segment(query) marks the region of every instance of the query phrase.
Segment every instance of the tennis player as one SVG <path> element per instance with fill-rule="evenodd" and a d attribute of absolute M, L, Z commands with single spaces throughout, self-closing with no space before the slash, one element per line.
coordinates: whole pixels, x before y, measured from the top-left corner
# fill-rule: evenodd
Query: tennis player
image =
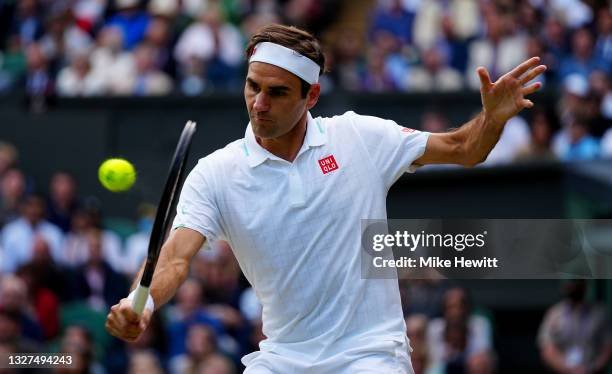
<path fill-rule="evenodd" d="M 230 243 L 243 272 L 252 285 L 263 307 L 263 332 L 267 338 L 260 343 L 260 350 L 242 358 L 248 374 L 271 373 L 412 373 L 397 279 L 362 279 L 360 260 L 361 219 L 386 219 L 386 192 L 403 173 L 425 164 L 449 163 L 473 166 L 484 160 L 499 139 L 506 121 L 534 103 L 524 97 L 540 89 L 540 83 L 529 83 L 546 70 L 537 57 L 529 59 L 493 83 L 485 67 L 477 70 L 481 83 L 482 113 L 453 132 L 431 134 L 400 126 L 392 121 L 350 112 L 330 118 L 312 117 L 308 111 L 317 104 L 320 92 L 319 77 L 324 71 L 325 59 L 317 40 L 307 32 L 291 27 L 269 24 L 250 39 L 247 49 L 249 64 L 244 93 L 250 120 L 243 137 L 200 160 L 187 178 L 179 200 L 173 231 L 162 250 L 151 288 L 151 295 L 141 319 L 132 311 L 130 296 L 111 308 L 106 325 L 111 334 L 127 341 L 135 341 L 147 326 L 153 309 L 167 303 L 188 275 L 190 261 L 207 240 L 225 239 Z"/>

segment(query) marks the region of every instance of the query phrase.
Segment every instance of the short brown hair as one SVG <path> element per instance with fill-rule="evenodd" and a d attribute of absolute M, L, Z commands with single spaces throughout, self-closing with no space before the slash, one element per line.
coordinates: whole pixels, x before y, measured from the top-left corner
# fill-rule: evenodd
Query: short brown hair
<path fill-rule="evenodd" d="M 291 49 L 310 59 L 319 65 L 320 69 L 319 75 L 323 74 L 325 70 L 325 58 L 318 40 L 312 35 L 305 31 L 292 26 L 288 26 L 277 24 L 271 24 L 263 27 L 256 32 L 250 39 L 246 49 L 246 58 L 249 59 L 253 52 L 254 47 L 261 42 L 269 42 L 281 45 Z M 302 96 L 305 97 L 310 87 L 309 83 L 300 78 L 302 85 Z"/>

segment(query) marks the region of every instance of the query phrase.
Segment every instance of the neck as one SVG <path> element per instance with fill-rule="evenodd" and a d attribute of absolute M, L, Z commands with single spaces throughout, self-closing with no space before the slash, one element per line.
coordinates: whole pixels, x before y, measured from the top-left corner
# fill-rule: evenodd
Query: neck
<path fill-rule="evenodd" d="M 293 162 L 302 146 L 306 133 L 308 112 L 305 112 L 296 125 L 287 133 L 277 138 L 267 139 L 255 136 L 256 141 L 264 148 L 276 156 L 290 162 Z"/>

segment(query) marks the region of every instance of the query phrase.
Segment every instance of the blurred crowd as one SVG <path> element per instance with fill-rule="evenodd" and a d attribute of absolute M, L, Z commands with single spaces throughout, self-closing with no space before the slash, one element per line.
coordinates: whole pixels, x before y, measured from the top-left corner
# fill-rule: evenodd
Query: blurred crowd
<path fill-rule="evenodd" d="M 451 284 L 447 281 L 433 278 L 427 279 L 400 281 L 403 306 L 406 318 L 407 334 L 413 348 L 411 358 L 415 374 L 493 374 L 501 369 L 495 349 L 495 341 L 504 339 L 496 334 L 496 323 L 494 315 L 483 305 L 477 305 L 473 302 L 467 289 Z M 536 335 L 536 342 L 543 365 L 555 373 L 583 374 L 604 372 L 612 356 L 612 329 L 606 307 L 587 299 L 588 282 L 581 280 L 569 280 L 562 283 L 562 299 L 546 311 Z M 529 353 L 524 346 L 521 353 Z"/>
<path fill-rule="evenodd" d="M 0 142 L 0 354 L 23 352 L 59 352 L 72 354 L 81 372 L 178 373 L 226 374 L 241 372 L 240 356 L 258 349 L 259 341 L 265 338 L 262 329 L 262 310 L 255 293 L 243 276 L 228 244 L 222 241 L 213 242 L 192 260 L 190 275 L 170 303 L 156 312 L 148 329 L 137 342 L 128 344 L 111 337 L 103 327 L 109 308 L 128 294 L 130 285 L 145 258 L 155 210 L 153 206 L 142 204 L 138 211 L 138 221 L 130 231 L 104 220 L 98 201 L 81 195 L 74 177 L 64 170 L 52 174 L 47 188 L 33 184 L 31 176 L 19 168 L 17 149 L 8 143 Z M 493 314 L 482 305 L 475 305 L 466 289 L 448 281 L 433 278 L 428 280 L 401 280 L 400 288 L 407 329 L 413 350 L 411 356 L 416 374 L 492 374 L 498 372 L 499 366 L 495 348 L 496 335 Z M 586 299 L 586 282 L 574 281 L 564 285 L 563 299 L 545 314 L 537 337 L 542 363 L 559 373 L 595 373 L 609 362 L 612 349 L 612 333 L 605 308 Z M 0 373 L 11 373 L 0 368 Z"/>
<path fill-rule="evenodd" d="M 526 119 L 518 117 L 509 122 L 500 142 L 486 162 L 492 164 L 530 159 L 588 160 L 609 157 L 612 153 L 612 5 L 606 0 L 376 0 L 355 2 L 356 13 L 366 13 L 367 23 L 347 21 L 341 14 L 348 9 L 347 2 L 335 0 L 0 0 L 0 93 L 26 89 L 32 110 L 44 109 L 48 97 L 116 95 L 138 96 L 176 94 L 189 95 L 220 91 L 241 92 L 246 66 L 243 50 L 247 39 L 261 26 L 271 22 L 282 22 L 302 27 L 315 33 L 322 41 L 328 65 L 321 82 L 325 93 L 339 90 L 357 92 L 454 92 L 479 88 L 476 66 L 486 66 L 494 80 L 529 56 L 540 56 L 549 69 L 539 79 L 550 96 L 562 98 L 553 106 L 538 108 Z M 445 131 L 443 111 L 439 110 L 424 116 L 422 129 Z"/>
<path fill-rule="evenodd" d="M 239 90 L 243 87 L 244 49 L 247 38 L 263 25 L 273 22 L 286 22 L 315 31 L 320 30 L 333 14 L 335 0 L 246 0 L 12 0 L 1 0 L 0 8 L 0 92 L 23 86 L 31 96 L 57 95 L 64 96 L 132 95 L 141 96 L 177 93 L 196 95 L 208 90 Z M 329 6 L 329 10 L 322 12 L 322 6 Z"/>
<path fill-rule="evenodd" d="M 192 263 L 191 276 L 178 291 L 172 303 L 155 315 L 148 329 L 138 342 L 127 344 L 111 337 L 103 327 L 109 308 L 129 293 L 129 287 L 146 256 L 155 208 L 144 203 L 138 210 L 139 221 L 128 232 L 104 223 L 99 204 L 95 199 L 80 196 L 74 177 L 65 171 L 58 171 L 51 176 L 48 189 L 33 185 L 31 176 L 17 167 L 17 151 L 10 144 L 1 143 L 0 151 L 0 357 L 10 352 L 61 352 L 73 354 L 80 372 L 183 373 L 232 374 L 240 371 L 239 357 L 255 350 L 263 337 L 261 327 L 261 308 L 253 292 L 243 277 L 227 243 L 220 241 L 201 251 Z M 0 373 L 11 372 L 0 368 Z"/>
<path fill-rule="evenodd" d="M 324 91 L 341 90 L 373 92 L 398 91 L 455 91 L 480 88 L 475 68 L 484 65 L 495 79 L 529 56 L 540 56 L 549 68 L 541 82 L 556 87 L 572 76 L 580 77 L 595 90 L 608 90 L 612 63 L 612 17 L 610 4 L 605 0 L 380 0 L 352 2 L 333 0 L 0 0 L 0 92 L 22 86 L 32 95 L 57 94 L 61 96 L 199 94 L 206 91 L 241 91 L 246 64 L 243 50 L 248 39 L 259 27 L 272 22 L 280 22 L 306 28 L 322 40 L 328 63 L 329 74 L 322 81 Z M 366 15 L 367 23 L 345 21 L 341 12 L 352 6 Z M 608 96 L 605 108 L 610 115 L 612 99 Z"/>

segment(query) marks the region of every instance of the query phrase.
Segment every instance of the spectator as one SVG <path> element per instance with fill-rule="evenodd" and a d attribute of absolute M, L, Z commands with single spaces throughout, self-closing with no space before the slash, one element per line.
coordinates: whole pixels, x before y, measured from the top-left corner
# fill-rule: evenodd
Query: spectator
<path fill-rule="evenodd" d="M 610 124 L 612 120 L 612 86 L 605 72 L 596 69 L 591 75 L 589 79 L 589 83 L 593 99 L 597 100 L 599 103 L 597 111 L 599 115 L 604 119 L 606 128 L 610 127 Z"/>
<path fill-rule="evenodd" d="M 102 243 L 102 232 L 97 229 L 92 229 L 87 232 L 87 237 L 88 257 L 87 262 L 76 269 L 75 279 L 73 283 L 74 295 L 76 299 L 86 299 L 91 308 L 97 310 L 107 310 L 125 296 L 129 288 L 126 280 L 109 265 L 105 260 L 103 256 Z"/>
<path fill-rule="evenodd" d="M 544 10 L 538 7 L 534 2 L 526 1 L 519 1 L 517 7 L 517 13 L 516 15 L 518 24 L 520 25 L 520 28 L 530 35 L 535 35 L 539 33 L 543 19 Z M 537 55 L 538 56 L 541 54 L 528 54 L 533 56 Z"/>
<path fill-rule="evenodd" d="M 491 152 L 484 163 L 484 165 L 492 165 L 496 164 L 509 163 L 515 160 L 522 150 L 529 146 L 530 138 L 530 131 L 527 122 L 521 117 L 516 116 L 510 119 L 506 124 L 504 128 L 500 139 Z"/>
<path fill-rule="evenodd" d="M 597 17 L 597 28 L 598 36 L 596 41 L 595 52 L 596 55 L 601 57 L 608 65 L 612 64 L 612 10 L 608 8 L 603 7 L 599 9 Z"/>
<path fill-rule="evenodd" d="M 164 373 L 164 371 L 159 360 L 155 354 L 151 352 L 147 351 L 141 351 L 133 353 L 130 357 L 130 360 L 128 370 L 128 374 L 160 374 Z"/>
<path fill-rule="evenodd" d="M 431 48 L 424 51 L 422 55 L 422 65 L 411 69 L 410 73 L 407 77 L 408 81 L 407 85 L 409 90 L 416 91 L 437 91 L 441 92 L 456 91 L 460 90 L 463 85 L 463 79 L 460 72 L 448 66 L 447 60 L 442 54 L 440 50 L 436 48 Z"/>
<path fill-rule="evenodd" d="M 44 220 L 46 208 L 44 199 L 38 195 L 31 195 L 25 199 L 21 206 L 21 215 L 19 218 L 5 226 L 1 235 L 1 246 L 5 252 L 5 256 L 4 271 L 11 273 L 16 271 L 19 266 L 28 262 L 32 259 L 33 249 L 35 239 L 39 236 L 45 240 L 49 245 L 52 257 L 57 261 L 61 258 L 61 251 L 63 239 L 63 235 L 60 229 L 56 226 Z"/>
<path fill-rule="evenodd" d="M 194 58 L 204 63 L 204 72 L 207 82 L 218 88 L 227 88 L 236 87 L 238 70 L 243 58 L 243 41 L 239 30 L 224 20 L 218 5 L 209 4 L 199 16 L 199 21 L 188 27 L 178 40 L 174 53 L 175 58 L 182 68 L 193 63 Z"/>
<path fill-rule="evenodd" d="M 484 16 L 487 33 L 486 37 L 475 41 L 469 46 L 469 53 L 468 66 L 466 72 L 466 78 L 469 85 L 472 89 L 477 90 L 480 88 L 480 81 L 477 74 L 474 73 L 479 66 L 483 66 L 487 68 L 493 81 L 499 78 L 503 72 L 509 71 L 528 57 L 526 54 L 526 41 L 524 37 L 515 33 L 513 29 L 511 14 L 503 14 L 491 4 Z"/>
<path fill-rule="evenodd" d="M 585 280 L 573 280 L 567 282 L 563 287 L 564 296 L 563 300 L 553 306 L 547 311 L 538 333 L 538 342 L 542 359 L 555 373 L 594 373 L 605 368 L 609 362 L 612 349 L 612 333 L 605 307 L 586 301 L 585 295 L 587 284 Z"/>
<path fill-rule="evenodd" d="M 186 352 L 186 338 L 191 327 L 196 324 L 202 324 L 208 326 L 220 337 L 225 334 L 223 324 L 218 319 L 207 312 L 203 299 L 203 290 L 201 284 L 197 281 L 193 279 L 187 279 L 179 289 L 176 296 L 176 303 L 168 312 L 168 324 L 170 350 L 169 354 L 171 358 L 177 356 Z"/>
<path fill-rule="evenodd" d="M 492 333 L 490 323 L 486 318 L 475 314 L 471 310 L 471 305 L 468 299 L 467 291 L 458 287 L 448 289 L 444 297 L 444 317 L 430 321 L 427 333 L 427 347 L 433 364 L 457 360 L 465 363 L 464 353 L 468 355 L 480 351 L 492 349 Z"/>
<path fill-rule="evenodd" d="M 415 374 L 423 374 L 429 365 L 429 359 L 427 351 L 426 339 L 426 335 L 428 320 L 427 316 L 420 314 L 415 314 L 406 318 L 407 333 L 411 349 L 412 347 L 411 360 Z"/>
<path fill-rule="evenodd" d="M 3 226 L 19 217 L 19 208 L 25 195 L 26 184 L 24 175 L 19 169 L 11 168 L 4 172 L 1 177 L 0 194 L 0 227 L 4 227 Z"/>
<path fill-rule="evenodd" d="M 115 0 L 115 8 L 118 12 L 109 19 L 105 26 L 117 27 L 121 30 L 123 37 L 123 45 L 125 49 L 130 50 L 137 46 L 144 38 L 150 20 L 150 16 L 139 8 L 140 0 Z"/>
<path fill-rule="evenodd" d="M 179 15 L 180 7 L 180 2 L 177 0 L 150 0 L 148 3 L 148 13 L 158 19 L 162 18 L 167 21 L 170 21 L 174 19 Z"/>
<path fill-rule="evenodd" d="M 60 228 L 65 234 L 70 230 L 71 217 L 78 207 L 77 196 L 77 185 L 74 176 L 67 172 L 63 171 L 55 172 L 51 178 L 50 187 L 50 193 L 48 205 L 48 220 Z"/>
<path fill-rule="evenodd" d="M 444 327 L 444 336 L 443 347 L 444 354 L 440 363 L 444 368 L 444 372 L 449 374 L 458 373 L 462 373 L 467 363 L 467 354 L 468 327 L 465 320 L 460 319 L 447 322 Z"/>
<path fill-rule="evenodd" d="M 560 14 L 566 26 L 572 29 L 575 29 L 589 24 L 593 18 L 593 12 L 588 4 L 580 0 L 551 0 L 548 5 L 551 13 Z"/>
<path fill-rule="evenodd" d="M 217 346 L 215 332 L 207 325 L 198 323 L 191 326 L 188 332 L 186 340 L 186 353 L 175 357 L 170 363 L 170 372 L 179 374 L 194 371 L 199 368 L 198 372 L 202 373 L 203 369 L 202 365 L 206 365 L 207 361 L 212 358 L 220 355 Z"/>
<path fill-rule="evenodd" d="M 81 54 L 92 46 L 92 41 L 90 36 L 76 25 L 73 15 L 66 1 L 56 1 L 51 7 L 48 17 L 48 24 L 46 28 L 47 32 L 40 41 L 41 48 L 47 60 L 54 62 L 56 66 L 54 66 L 55 70 L 64 67 L 77 53 Z"/>
<path fill-rule="evenodd" d="M 563 155 L 563 159 L 568 161 L 585 160 L 592 160 L 598 158 L 600 153 L 598 140 L 589 134 L 589 125 L 586 119 L 581 117 L 576 117 L 570 125 L 568 133 L 569 135 L 569 146 L 566 153 Z"/>
<path fill-rule="evenodd" d="M 526 54 L 529 56 L 537 56 L 541 57 L 543 64 L 554 63 L 548 59 L 549 57 L 546 53 L 545 46 L 542 40 L 539 36 L 535 35 L 531 35 L 527 38 L 526 45 Z M 546 83 L 546 79 L 550 74 L 547 67 L 545 74 L 540 75 L 530 82 L 540 82 L 543 88 Z"/>
<path fill-rule="evenodd" d="M 392 75 L 386 68 L 385 54 L 381 47 L 373 46 L 368 49 L 367 69 L 362 80 L 362 89 L 368 92 L 375 92 L 379 93 L 392 91 L 397 89 L 398 85 L 394 80 Z"/>
<path fill-rule="evenodd" d="M 153 64 L 156 69 L 165 73 L 170 76 L 175 76 L 175 66 L 172 51 L 171 41 L 172 37 L 171 32 L 171 21 L 164 17 L 156 17 L 150 22 L 145 35 L 145 41 L 154 51 L 155 58 Z"/>
<path fill-rule="evenodd" d="M 241 291 L 239 287 L 240 268 L 232 252 L 231 248 L 227 242 L 223 240 L 218 240 L 210 244 L 210 251 L 201 252 L 204 254 L 199 256 L 201 267 L 197 269 L 193 268 L 193 276 L 202 281 L 207 300 L 210 304 L 225 304 L 238 308 Z"/>
<path fill-rule="evenodd" d="M 147 255 L 150 236 L 155 216 L 155 207 L 150 204 L 141 204 L 138 209 L 138 231 L 127 238 L 125 248 L 122 264 L 123 264 L 122 272 L 126 274 L 130 279 L 134 277 L 142 265 Z"/>
<path fill-rule="evenodd" d="M 76 0 L 73 4 L 72 8 L 77 25 L 86 32 L 91 32 L 95 25 L 97 25 L 102 18 L 106 5 L 107 7 L 108 0 Z"/>
<path fill-rule="evenodd" d="M 132 54 L 123 51 L 123 36 L 121 30 L 115 27 L 105 27 L 98 33 L 97 46 L 91 54 L 90 59 L 92 66 L 93 74 L 102 78 L 106 84 L 105 89 L 109 94 L 118 95 L 127 95 L 130 91 L 132 87 L 132 83 L 136 68 Z"/>
<path fill-rule="evenodd" d="M 553 134 L 558 125 L 552 113 L 540 108 L 535 110 L 534 109 L 530 123 L 530 132 L 531 138 L 529 144 L 521 149 L 517 156 L 517 160 L 554 160 L 556 157 L 551 148 Z"/>
<path fill-rule="evenodd" d="M 248 327 L 239 311 L 241 294 L 241 290 L 239 286 L 240 269 L 229 245 L 226 241 L 219 240 L 211 244 L 212 249 L 199 257 L 192 267 L 192 271 L 194 278 L 201 280 L 206 297 L 207 305 L 207 312 L 223 323 L 224 328 L 233 338 L 223 335 L 219 337 L 221 349 L 226 353 L 238 356 L 240 350 L 234 339 L 243 341 L 247 339 Z"/>
<path fill-rule="evenodd" d="M 587 115 L 585 111 L 587 98 L 589 89 L 588 81 L 578 74 L 573 74 L 564 79 L 564 86 L 563 95 L 558 104 L 558 111 L 562 128 L 557 132 L 553 138 L 553 150 L 558 158 L 563 158 L 568 151 L 570 145 L 569 130 L 570 126 L 576 115 L 586 117 Z"/>
<path fill-rule="evenodd" d="M 22 81 L 26 70 L 26 57 L 24 51 L 21 47 L 18 36 L 14 35 L 8 38 L 7 46 L 4 50 L 0 50 L 0 92 L 9 91 L 18 82 Z"/>
<path fill-rule="evenodd" d="M 598 69 L 609 73 L 609 65 L 600 57 L 594 53 L 594 45 L 593 36 L 588 28 L 581 28 L 574 33 L 572 39 L 572 55 L 563 59 L 561 63 L 559 72 L 561 80 L 573 74 L 580 74 L 584 79 L 588 79 L 591 73 Z"/>
<path fill-rule="evenodd" d="M 398 39 L 401 45 L 408 45 L 412 44 L 412 33 L 415 14 L 405 9 L 401 0 L 392 0 L 388 1 L 378 1 L 378 5 L 374 15 L 370 33 L 371 37 L 375 40 L 378 33 L 383 32 L 387 33 Z"/>
<path fill-rule="evenodd" d="M 18 159 L 18 152 L 15 146 L 7 142 L 0 141 L 0 178 L 2 178 L 8 170 L 15 167 Z"/>
<path fill-rule="evenodd" d="M 364 63 L 362 55 L 363 41 L 361 36 L 356 29 L 342 29 L 333 45 L 333 53 L 326 60 L 332 66 L 331 71 L 335 84 L 340 88 L 351 91 L 358 91 L 360 88 L 360 75 Z"/>
<path fill-rule="evenodd" d="M 244 37 L 247 39 L 253 35 L 261 28 L 269 24 L 276 23 L 282 23 L 280 15 L 276 10 L 276 5 L 274 1 L 261 1 L 257 3 L 257 9 L 245 15 L 240 27 Z"/>
<path fill-rule="evenodd" d="M 21 271 L 25 271 L 25 274 L 33 274 L 34 291 L 36 291 L 36 285 L 48 289 L 63 302 L 70 300 L 71 296 L 69 286 L 69 279 L 70 273 L 56 264 L 51 255 L 49 245 L 42 237 L 37 237 L 34 243 L 32 253 L 32 260 L 28 263 L 20 268 Z"/>
<path fill-rule="evenodd" d="M 17 36 L 22 48 L 27 46 L 39 39 L 43 32 L 43 25 L 39 15 L 38 5 L 36 0 L 19 0 L 17 3 L 17 10 L 13 19 L 11 29 L 11 34 Z"/>
<path fill-rule="evenodd" d="M 216 354 L 209 357 L 198 364 L 197 368 L 197 372 L 201 374 L 235 374 L 236 370 L 235 366 L 230 360 L 220 354 Z"/>
<path fill-rule="evenodd" d="M 415 314 L 423 314 L 430 318 L 439 317 L 442 313 L 441 307 L 444 295 L 448 289 L 448 282 L 438 277 L 436 273 L 426 272 L 420 279 L 400 280 L 400 292 L 404 316 Z"/>
<path fill-rule="evenodd" d="M 466 374 L 493 374 L 497 371 L 496 368 L 496 361 L 495 356 L 492 352 L 488 351 L 480 351 L 469 356 L 467 362 L 467 367 Z"/>
<path fill-rule="evenodd" d="M 93 96 L 105 94 L 105 87 L 106 83 L 103 78 L 103 76 L 95 71 L 92 71 L 88 51 L 76 52 L 71 58 L 70 65 L 62 69 L 59 73 L 57 81 L 57 91 L 60 96 Z"/>
<path fill-rule="evenodd" d="M 204 66 L 204 62 L 196 56 L 192 56 L 179 67 L 180 89 L 183 94 L 189 96 L 195 96 L 204 92 L 207 87 L 207 83 L 205 77 Z"/>
<path fill-rule="evenodd" d="M 61 352 L 73 355 L 74 364 L 70 366 L 61 368 L 58 372 L 67 374 L 77 372 L 95 374 L 103 374 L 106 372 L 100 363 L 95 359 L 95 343 L 90 333 L 85 327 L 77 325 L 72 325 L 67 327 L 62 338 L 60 344 Z"/>
<path fill-rule="evenodd" d="M 38 352 L 40 348 L 38 343 L 28 338 L 22 334 L 22 320 L 20 312 L 10 311 L 0 308 L 0 354 L 3 354 L 1 347 L 6 347 L 14 353 L 31 353 Z"/>
<path fill-rule="evenodd" d="M 453 0 L 447 1 L 434 0 L 420 2 L 416 16 L 414 31 L 415 44 L 419 49 L 424 51 L 433 48 L 442 48 L 453 68 L 457 69 L 463 72 L 465 65 L 467 42 L 475 38 L 479 30 L 479 26 L 482 22 L 477 0 Z"/>
<path fill-rule="evenodd" d="M 29 99 L 29 107 L 34 112 L 40 112 L 46 109 L 48 102 L 48 97 L 52 95 L 54 91 L 54 86 L 53 77 L 50 70 L 48 61 L 39 44 L 33 43 L 28 46 L 26 51 L 27 61 L 26 92 Z"/>
<path fill-rule="evenodd" d="M 67 234 L 64 247 L 62 252 L 61 263 L 69 267 L 77 267 L 87 262 L 89 258 L 89 234 L 92 230 L 96 229 L 101 231 L 101 237 L 102 255 L 106 263 L 110 265 L 116 272 L 123 272 L 123 261 L 121 243 L 120 238 L 112 231 L 101 229 L 100 214 L 95 207 L 78 208 L 72 216 L 71 223 L 71 231 Z"/>
<path fill-rule="evenodd" d="M 553 15 L 549 15 L 545 22 L 543 33 L 543 40 L 546 51 L 543 57 L 543 62 L 545 62 L 547 66 L 547 71 L 545 75 L 557 77 L 561 63 L 561 60 L 566 56 L 569 51 L 567 47 L 567 38 L 566 31 L 563 24 L 559 18 Z"/>
<path fill-rule="evenodd" d="M 169 93 L 172 89 L 172 82 L 169 76 L 160 70 L 156 68 L 155 64 L 156 56 L 156 50 L 148 44 L 143 43 L 137 46 L 134 50 L 134 58 L 136 69 L 135 75 L 132 76 L 131 82 L 130 93 L 139 96 L 162 95 Z"/>
<path fill-rule="evenodd" d="M 22 336 L 34 342 L 41 342 L 43 339 L 43 331 L 36 317 L 35 311 L 33 309 L 28 296 L 29 291 L 25 282 L 21 279 L 12 275 L 7 275 L 0 280 L 0 309 L 10 313 L 14 313 L 19 319 L 19 325 Z"/>
<path fill-rule="evenodd" d="M 41 274 L 36 272 L 37 268 L 31 264 L 27 264 L 19 269 L 17 274 L 24 282 L 29 292 L 29 299 L 34 311 L 35 318 L 40 324 L 44 339 L 47 340 L 54 338 L 59 331 L 59 299 L 52 291 L 43 284 Z M 35 249 L 36 252 L 44 251 L 46 249 L 37 249 L 44 245 L 44 241 L 40 240 Z"/>

